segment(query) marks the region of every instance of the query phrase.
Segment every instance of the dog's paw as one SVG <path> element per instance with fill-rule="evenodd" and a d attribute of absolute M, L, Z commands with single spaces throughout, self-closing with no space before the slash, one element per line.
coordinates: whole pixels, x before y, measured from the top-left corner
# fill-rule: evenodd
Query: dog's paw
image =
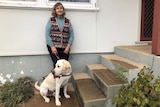
<path fill-rule="evenodd" d="M 61 102 L 60 101 L 56 101 L 56 106 L 61 106 Z"/>
<path fill-rule="evenodd" d="M 45 98 L 45 102 L 49 103 L 50 101 L 50 99 L 49 98 Z"/>
<path fill-rule="evenodd" d="M 70 95 L 66 94 L 65 95 L 64 94 L 65 98 L 70 98 Z"/>

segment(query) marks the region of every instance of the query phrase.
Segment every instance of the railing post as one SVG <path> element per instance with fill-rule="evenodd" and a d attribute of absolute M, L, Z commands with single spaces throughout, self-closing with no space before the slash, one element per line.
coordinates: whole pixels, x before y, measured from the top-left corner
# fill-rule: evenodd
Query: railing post
<path fill-rule="evenodd" d="M 160 10 L 159 12 L 160 8 L 160 0 L 154 0 L 154 8 L 153 21 L 153 25 L 152 40 L 152 54 L 159 55 L 160 55 Z"/>

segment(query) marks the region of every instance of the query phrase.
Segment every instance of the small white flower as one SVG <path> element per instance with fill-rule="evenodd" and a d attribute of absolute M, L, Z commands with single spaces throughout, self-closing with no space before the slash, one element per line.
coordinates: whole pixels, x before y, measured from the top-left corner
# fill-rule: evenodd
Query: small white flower
<path fill-rule="evenodd" d="M 0 76 L 0 83 L 4 84 L 7 80 L 5 79 L 3 78 L 5 77 Z"/>
<path fill-rule="evenodd" d="M 6 77 L 9 78 L 11 77 L 11 74 L 7 74 Z"/>
<path fill-rule="evenodd" d="M 13 82 L 13 79 L 10 79 L 10 82 Z"/>
<path fill-rule="evenodd" d="M 10 62 L 14 64 L 14 61 L 12 61 Z"/>
<path fill-rule="evenodd" d="M 24 71 L 23 70 L 19 73 L 24 74 Z"/>
<path fill-rule="evenodd" d="M 2 84 L 6 84 L 4 83 L 8 80 L 4 79 L 3 80 L 2 82 L 1 80 Z"/>
<path fill-rule="evenodd" d="M 0 81 L 4 80 L 3 79 L 2 75 L 1 77 L 0 75 Z"/>
<path fill-rule="evenodd" d="M 16 75 L 16 73 L 13 73 L 13 75 Z"/>

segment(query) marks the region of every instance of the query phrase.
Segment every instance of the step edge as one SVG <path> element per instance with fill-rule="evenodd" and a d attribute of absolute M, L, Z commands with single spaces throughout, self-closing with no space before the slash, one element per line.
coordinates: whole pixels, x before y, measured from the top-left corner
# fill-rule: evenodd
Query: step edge
<path fill-rule="evenodd" d="M 92 100 L 84 101 L 88 103 L 90 102 L 93 102 L 98 100 L 101 101 L 106 101 L 108 99 L 106 98 L 100 98 L 102 99 Z"/>
<path fill-rule="evenodd" d="M 99 80 L 100 81 L 107 87 L 113 87 L 114 85 L 114 87 L 118 86 L 122 86 L 123 84 L 110 85 L 106 84 L 98 75 L 93 72 L 94 74 Z M 127 84 L 128 83 L 124 84 L 127 85 Z"/>
<path fill-rule="evenodd" d="M 107 60 L 108 59 L 109 60 L 114 59 L 116 58 L 107 58 L 110 56 L 111 57 L 117 57 L 119 59 L 121 60 L 119 61 L 123 61 L 135 66 L 138 68 L 142 68 L 146 65 L 139 63 L 138 63 L 129 59 L 122 57 L 118 55 L 112 54 L 108 54 L 104 55 L 101 55 L 101 57 Z M 136 68 L 135 67 L 135 69 L 136 69 Z"/>

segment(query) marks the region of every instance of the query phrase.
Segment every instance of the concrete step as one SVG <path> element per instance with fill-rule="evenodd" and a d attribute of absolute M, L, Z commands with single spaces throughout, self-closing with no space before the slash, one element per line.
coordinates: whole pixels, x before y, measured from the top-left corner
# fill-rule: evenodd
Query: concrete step
<path fill-rule="evenodd" d="M 114 54 L 115 54 L 122 57 L 129 59 L 138 63 L 144 64 L 145 65 L 150 68 L 151 68 L 154 60 L 152 59 L 154 59 L 154 55 L 151 54 L 151 45 L 131 45 L 127 46 L 118 46 L 114 47 Z"/>
<path fill-rule="evenodd" d="M 141 64 L 140 64 L 125 58 L 119 56 L 114 54 L 108 54 L 106 55 L 101 55 L 101 63 L 110 70 L 118 76 L 129 83 L 132 79 L 137 77 L 137 73 L 145 66 Z"/>
<path fill-rule="evenodd" d="M 117 95 L 119 90 L 122 85 L 123 84 L 127 85 L 127 82 L 123 81 L 122 79 L 117 76 L 111 71 L 101 64 L 90 64 L 88 65 L 87 66 L 89 75 L 90 75 L 93 80 L 94 80 L 98 87 L 102 88 L 101 89 L 107 97 L 109 99 L 111 99 L 115 97 L 115 95 Z"/>
<path fill-rule="evenodd" d="M 105 95 L 100 89 L 100 88 L 97 87 L 95 83 L 89 76 L 87 73 L 74 73 L 73 76 L 72 80 L 74 88 L 77 94 L 78 99 L 81 106 L 82 107 L 106 107 L 106 101 L 107 99 Z"/>

